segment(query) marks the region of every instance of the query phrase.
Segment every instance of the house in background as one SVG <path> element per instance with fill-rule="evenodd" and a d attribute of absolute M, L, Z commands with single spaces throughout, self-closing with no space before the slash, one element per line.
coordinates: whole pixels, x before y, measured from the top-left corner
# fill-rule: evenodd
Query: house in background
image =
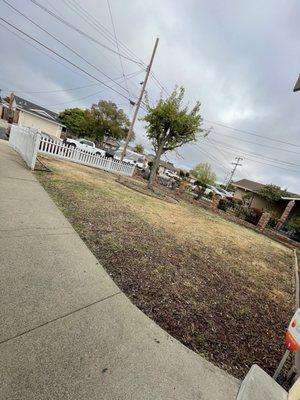
<path fill-rule="evenodd" d="M 158 174 L 163 176 L 166 175 L 170 174 L 176 176 L 178 176 L 177 169 L 174 165 L 174 164 L 168 161 L 162 161 L 161 159 L 158 170 Z"/>
<path fill-rule="evenodd" d="M 123 161 L 127 162 L 131 164 L 135 164 L 139 167 L 141 168 L 145 168 L 146 166 L 146 156 L 143 154 L 135 152 L 133 146 L 128 145 L 126 150 L 126 154 L 123 160 Z M 117 150 L 115 151 L 114 156 L 115 159 L 120 160 L 124 147 L 125 144 L 122 142 Z"/>
<path fill-rule="evenodd" d="M 5 102 L 1 105 L 0 112 L 0 118 L 7 121 L 21 126 L 38 129 L 40 131 L 56 138 L 60 138 L 61 134 L 65 129 L 64 125 L 60 122 L 58 118 L 58 114 L 43 107 L 39 106 L 20 97 L 13 95 L 10 110 L 9 104 Z"/>
<path fill-rule="evenodd" d="M 242 179 L 231 184 L 235 187 L 235 190 L 233 198 L 238 200 L 242 200 L 245 195 L 250 193 L 252 195 L 247 198 L 249 207 L 252 208 L 258 209 L 262 211 L 266 211 L 268 205 L 267 200 L 259 195 L 259 190 L 268 185 L 246 179 Z M 273 203 L 273 208 L 277 211 L 278 215 L 282 215 L 288 206 L 290 207 L 289 215 L 289 219 L 296 215 L 300 215 L 300 195 L 291 193 L 288 195 Z"/>

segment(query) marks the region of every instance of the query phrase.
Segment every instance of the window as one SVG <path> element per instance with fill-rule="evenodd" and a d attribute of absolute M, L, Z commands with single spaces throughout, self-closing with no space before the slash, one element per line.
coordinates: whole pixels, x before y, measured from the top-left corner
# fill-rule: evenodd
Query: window
<path fill-rule="evenodd" d="M 88 146 L 94 147 L 94 143 L 90 141 L 82 139 L 81 138 L 80 143 L 81 143 Z"/>

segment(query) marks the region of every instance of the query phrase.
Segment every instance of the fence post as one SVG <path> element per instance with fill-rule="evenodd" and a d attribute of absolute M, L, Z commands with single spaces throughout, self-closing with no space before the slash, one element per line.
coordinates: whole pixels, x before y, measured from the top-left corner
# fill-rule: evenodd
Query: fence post
<path fill-rule="evenodd" d="M 260 231 L 263 231 L 267 225 L 271 217 L 271 215 L 269 213 L 265 212 L 261 215 L 259 222 L 258 220 L 257 226 Z"/>
<path fill-rule="evenodd" d="M 40 133 L 36 133 L 34 140 L 34 145 L 32 158 L 30 166 L 31 170 L 34 170 L 36 161 L 37 155 L 38 152 L 41 139 L 41 135 Z"/>

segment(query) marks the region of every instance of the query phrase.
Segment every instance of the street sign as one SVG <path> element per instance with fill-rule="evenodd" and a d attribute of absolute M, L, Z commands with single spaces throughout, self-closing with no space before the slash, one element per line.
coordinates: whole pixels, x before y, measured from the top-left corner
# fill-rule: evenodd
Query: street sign
<path fill-rule="evenodd" d="M 287 332 L 286 331 L 285 343 L 288 350 L 294 352 L 300 349 L 300 308 L 298 308 L 293 317 L 289 325 Z"/>

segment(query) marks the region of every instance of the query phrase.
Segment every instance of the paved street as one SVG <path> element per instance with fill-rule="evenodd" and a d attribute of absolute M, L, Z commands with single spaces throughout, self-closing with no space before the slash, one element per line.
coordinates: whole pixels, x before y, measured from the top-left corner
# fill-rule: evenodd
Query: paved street
<path fill-rule="evenodd" d="M 0 257 L 1 278 L 0 285 L 1 300 L 0 315 L 0 400 L 87 400 L 116 399 L 129 400 L 187 399 L 208 400 L 235 399 L 239 384 L 237 380 L 186 348 L 161 329 L 134 306 L 118 288 L 88 249 L 17 154 L 5 142 L 0 140 L 0 238 L 1 242 Z"/>

